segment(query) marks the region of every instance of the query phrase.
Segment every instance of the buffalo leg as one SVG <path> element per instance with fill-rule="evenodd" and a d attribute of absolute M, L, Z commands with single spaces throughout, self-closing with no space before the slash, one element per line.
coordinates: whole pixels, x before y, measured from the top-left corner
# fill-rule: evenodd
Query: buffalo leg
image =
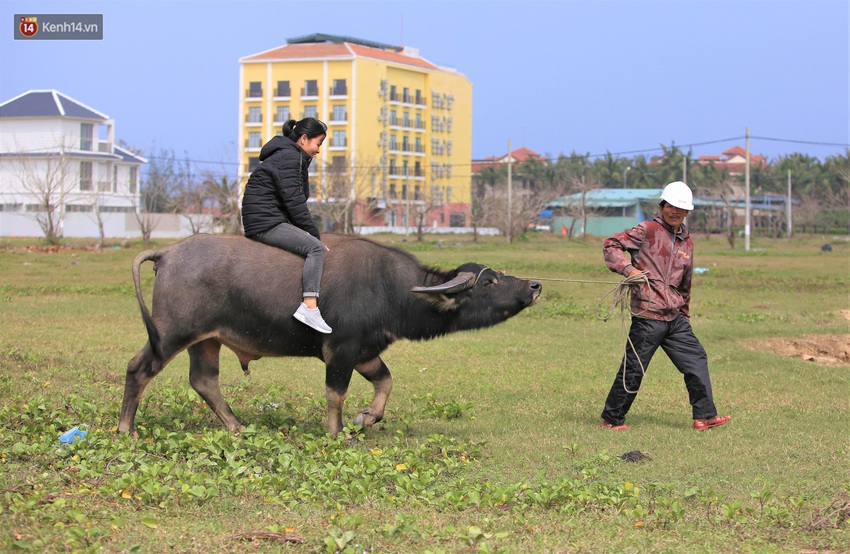
<path fill-rule="evenodd" d="M 354 424 L 368 427 L 378 422 L 383 418 L 387 401 L 392 388 L 392 377 L 388 368 L 380 357 L 375 357 L 373 360 L 356 365 L 355 369 L 374 386 L 374 395 L 371 404 L 355 418 Z"/>
<path fill-rule="evenodd" d="M 327 411 L 327 424 L 329 433 L 336 435 L 342 431 L 342 411 L 353 371 L 354 363 L 354 354 L 339 350 L 331 354 L 326 351 L 326 389 Z"/>
<path fill-rule="evenodd" d="M 161 371 L 165 364 L 154 355 L 149 341 L 143 348 L 128 364 L 125 379 L 125 386 L 122 406 L 119 419 L 118 432 L 122 434 L 128 433 L 135 438 L 137 434 L 134 425 L 135 416 L 139 405 L 142 394 L 148 383 Z"/>
<path fill-rule="evenodd" d="M 237 433 L 241 432 L 244 428 L 239 422 L 221 393 L 219 381 L 219 356 L 221 344 L 213 339 L 207 339 L 189 347 L 188 352 L 190 359 L 190 383 L 193 388 L 204 400 L 230 432 Z"/>

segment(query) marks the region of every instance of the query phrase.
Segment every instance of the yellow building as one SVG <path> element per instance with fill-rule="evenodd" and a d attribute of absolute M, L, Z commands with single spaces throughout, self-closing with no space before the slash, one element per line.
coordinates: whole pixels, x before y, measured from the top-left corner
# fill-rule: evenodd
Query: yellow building
<path fill-rule="evenodd" d="M 465 76 L 452 69 L 436 65 L 419 56 L 416 50 L 345 37 L 317 34 L 288 40 L 283 46 L 241 58 L 239 113 L 240 177 L 244 183 L 257 163 L 261 147 L 277 133 L 286 120 L 313 116 L 328 124 L 328 135 L 311 168 L 311 212 L 322 218 L 325 228 L 343 230 L 358 226 L 423 227 L 464 227 L 469 225 L 472 103 L 472 85 Z"/>

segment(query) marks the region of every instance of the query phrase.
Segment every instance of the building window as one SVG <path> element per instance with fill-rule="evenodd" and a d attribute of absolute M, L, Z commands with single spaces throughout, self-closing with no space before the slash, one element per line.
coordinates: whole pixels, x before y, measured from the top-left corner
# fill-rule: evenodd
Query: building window
<path fill-rule="evenodd" d="M 416 113 L 415 116 L 415 125 L 416 129 L 424 129 L 425 127 L 423 120 L 422 122 L 422 117 L 420 113 Z"/>
<path fill-rule="evenodd" d="M 317 80 L 305 80 L 304 88 L 302 90 L 302 96 L 313 97 L 318 97 L 318 89 Z"/>
<path fill-rule="evenodd" d="M 333 108 L 332 117 L 332 121 L 347 121 L 346 106 L 344 105 L 334 105 Z"/>
<path fill-rule="evenodd" d="M 402 137 L 402 150 L 405 152 L 409 152 L 410 150 L 409 138 L 407 136 L 403 136 L 405 137 Z"/>
<path fill-rule="evenodd" d="M 337 130 L 333 132 L 331 146 L 334 147 L 346 147 L 346 132 L 343 130 Z"/>
<path fill-rule="evenodd" d="M 403 103 L 411 103 L 411 100 L 409 88 L 405 87 L 403 89 L 403 100 L 402 98 Z"/>
<path fill-rule="evenodd" d="M 415 104 L 420 106 L 424 106 L 425 102 L 424 98 L 420 89 L 416 89 L 415 92 Z"/>
<path fill-rule="evenodd" d="M 389 149 L 394 151 L 398 149 L 396 135 L 390 135 L 390 138 Z"/>
<path fill-rule="evenodd" d="M 331 91 L 331 95 L 336 96 L 343 96 L 347 95 L 347 85 L 345 79 L 335 79 L 332 86 Z"/>
<path fill-rule="evenodd" d="M 138 167 L 131 167 L 129 171 L 130 175 L 129 180 L 129 192 L 134 195 L 137 191 L 138 179 Z"/>
<path fill-rule="evenodd" d="M 289 81 L 278 81 L 277 86 L 276 97 L 290 97 L 291 95 L 290 85 Z"/>
<path fill-rule="evenodd" d="M 262 82 L 249 82 L 249 88 L 247 92 L 247 97 L 252 98 L 262 98 Z"/>
<path fill-rule="evenodd" d="M 80 182 L 79 186 L 81 191 L 92 191 L 92 182 L 93 166 L 91 162 L 80 162 Z"/>
<path fill-rule="evenodd" d="M 318 117 L 317 106 L 313 105 L 309 106 L 305 106 L 304 108 L 303 117 L 317 118 Z"/>
<path fill-rule="evenodd" d="M 461 212 L 452 212 L 450 215 L 450 221 L 449 226 L 455 228 L 462 227 L 466 227 L 466 215 Z"/>
<path fill-rule="evenodd" d="M 410 119 L 409 112 L 405 111 L 404 113 L 403 111 L 402 122 L 402 126 L 406 128 L 410 128 Z"/>
<path fill-rule="evenodd" d="M 247 148 L 261 148 L 262 144 L 261 143 L 261 132 L 250 132 L 248 136 L 248 141 Z"/>
<path fill-rule="evenodd" d="M 394 160 L 390 160 L 389 162 L 389 166 L 388 171 L 389 175 L 395 175 L 397 174 L 396 161 Z"/>
<path fill-rule="evenodd" d="M 397 87 L 395 85 L 391 85 L 390 88 L 390 101 L 398 101 L 399 99 L 397 91 Z"/>
<path fill-rule="evenodd" d="M 402 175 L 404 176 L 408 176 L 409 174 L 409 163 L 407 160 L 403 160 L 402 163 Z"/>
<path fill-rule="evenodd" d="M 262 123 L 262 108 L 258 107 L 250 107 L 248 111 L 247 122 L 250 123 Z"/>
<path fill-rule="evenodd" d="M 283 123 L 287 122 L 290 118 L 290 110 L 289 106 L 278 106 L 275 117 L 275 123 Z"/>
<path fill-rule="evenodd" d="M 418 153 L 424 153 L 424 148 L 422 144 L 421 143 L 421 138 L 416 136 L 415 141 L 415 152 Z"/>
<path fill-rule="evenodd" d="M 80 123 L 80 150 L 85 151 L 91 151 L 93 147 L 93 138 L 94 126 L 90 123 Z"/>
<path fill-rule="evenodd" d="M 398 125 L 398 121 L 397 114 L 396 110 L 390 110 L 390 118 L 389 125 L 392 126 L 396 126 Z"/>
<path fill-rule="evenodd" d="M 259 159 L 258 157 L 249 157 L 247 169 L 249 173 L 254 171 L 259 165 L 260 164 Z"/>
<path fill-rule="evenodd" d="M 98 184 L 97 188 L 98 192 L 107 192 L 111 190 L 111 185 L 108 179 L 107 165 L 103 163 L 97 163 L 98 175 Z"/>

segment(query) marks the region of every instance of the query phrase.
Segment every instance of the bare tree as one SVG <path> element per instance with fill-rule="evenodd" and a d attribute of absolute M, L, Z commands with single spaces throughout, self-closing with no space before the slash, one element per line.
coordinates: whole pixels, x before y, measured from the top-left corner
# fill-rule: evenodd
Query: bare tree
<path fill-rule="evenodd" d="M 82 189 L 86 186 L 91 186 L 91 176 L 86 180 L 80 174 L 80 164 L 78 159 L 74 159 L 69 141 L 64 136 L 54 139 L 54 145 L 41 151 L 29 152 L 22 148 L 17 148 L 17 153 L 12 159 L 17 166 L 17 173 L 23 194 L 24 212 L 34 218 L 48 243 L 57 244 L 62 238 L 66 204 L 76 188 Z"/>
<path fill-rule="evenodd" d="M 311 178 L 311 195 L 316 198 L 315 204 L 311 205 L 311 212 L 321 217 L 325 224 L 337 232 L 354 233 L 357 225 L 363 221 L 355 221 L 359 210 L 360 218 L 371 210 L 378 198 L 388 201 L 388 191 L 382 189 L 378 181 L 380 170 L 379 164 L 363 160 L 355 167 L 346 156 L 334 156 L 329 164 L 324 165 L 322 176 L 314 182 Z"/>
<path fill-rule="evenodd" d="M 567 210 L 572 219 L 569 231 L 569 237 L 575 236 L 575 226 L 576 222 L 581 221 L 580 235 L 583 237 L 587 234 L 587 221 L 589 213 L 588 202 L 588 194 L 592 191 L 600 188 L 600 184 L 591 175 L 585 174 L 579 174 L 571 177 L 571 195 L 572 203 L 568 205 Z"/>
<path fill-rule="evenodd" d="M 323 178 L 318 180 L 315 187 L 317 200 L 316 204 L 311 207 L 311 211 L 318 215 L 336 231 L 346 233 L 353 232 L 353 210 L 357 195 L 357 175 L 345 156 L 334 156 L 330 164 L 325 165 Z"/>
<path fill-rule="evenodd" d="M 229 178 L 226 174 L 218 177 L 211 172 L 206 172 L 202 184 L 209 205 L 213 215 L 213 224 L 215 228 L 226 234 L 242 234 L 241 212 L 239 205 L 239 195 L 240 189 L 238 180 Z"/>
<path fill-rule="evenodd" d="M 162 213 L 172 213 L 174 208 L 174 190 L 178 180 L 178 165 L 173 153 L 165 150 L 160 150 L 159 155 L 150 156 L 146 174 L 141 183 L 140 195 L 132 197 L 134 208 L 134 215 L 144 241 L 149 242 L 152 234 L 159 223 Z"/>

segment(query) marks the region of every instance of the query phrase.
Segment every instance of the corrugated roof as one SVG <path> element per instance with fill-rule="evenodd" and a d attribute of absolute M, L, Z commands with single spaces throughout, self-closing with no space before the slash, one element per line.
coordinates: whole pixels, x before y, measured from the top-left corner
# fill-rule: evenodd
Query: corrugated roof
<path fill-rule="evenodd" d="M 401 47 L 378 42 L 345 36 L 318 33 L 287 39 L 287 44 L 312 43 L 330 42 L 335 43 L 349 43 L 362 45 L 380 49 L 386 49 L 401 50 Z"/>
<path fill-rule="evenodd" d="M 56 90 L 31 90 L 0 104 L 0 117 L 65 117 L 106 121 L 109 117 Z"/>
<path fill-rule="evenodd" d="M 585 201 L 587 206 L 596 207 L 623 207 L 632 205 L 643 202 L 658 202 L 664 189 L 624 189 L 602 188 L 588 191 L 585 196 Z M 581 198 L 581 194 L 577 193 L 556 200 L 549 205 L 553 207 L 559 207 L 573 204 Z"/>

